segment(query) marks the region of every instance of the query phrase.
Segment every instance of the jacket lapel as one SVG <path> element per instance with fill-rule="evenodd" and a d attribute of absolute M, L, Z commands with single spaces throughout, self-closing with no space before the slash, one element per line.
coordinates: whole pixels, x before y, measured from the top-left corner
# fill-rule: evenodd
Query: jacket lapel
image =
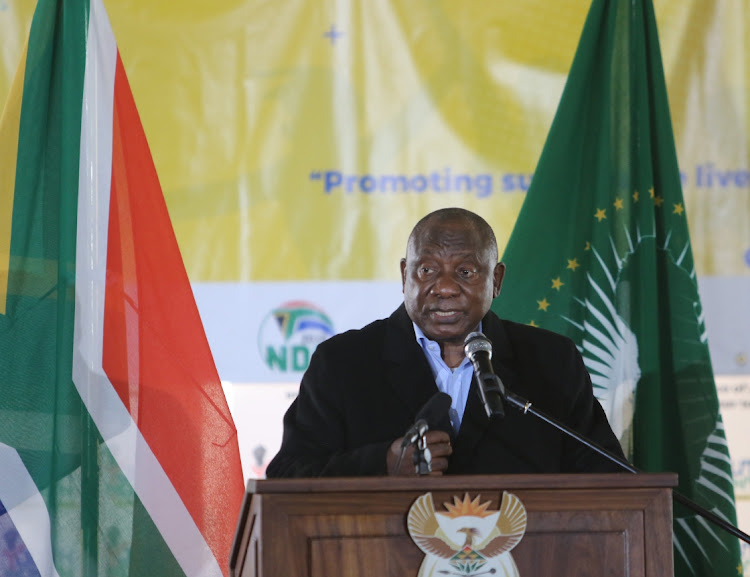
<path fill-rule="evenodd" d="M 394 396 L 400 400 L 409 414 L 412 421 L 425 403 L 438 391 L 432 372 L 421 348 L 416 340 L 412 323 L 403 304 L 391 315 L 387 322 L 383 356 L 386 364 L 386 377 Z"/>

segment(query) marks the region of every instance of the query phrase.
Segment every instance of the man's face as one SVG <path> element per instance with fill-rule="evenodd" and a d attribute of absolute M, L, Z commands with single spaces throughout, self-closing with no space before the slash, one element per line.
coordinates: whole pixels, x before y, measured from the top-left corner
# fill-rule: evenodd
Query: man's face
<path fill-rule="evenodd" d="M 461 344 L 469 333 L 477 329 L 479 322 L 489 309 L 492 301 L 499 293 L 504 271 L 504 264 L 495 262 L 495 254 L 477 232 L 462 220 L 453 220 L 445 222 L 429 223 L 407 248 L 407 257 L 401 261 L 402 281 L 405 305 L 409 316 L 432 341 Z"/>

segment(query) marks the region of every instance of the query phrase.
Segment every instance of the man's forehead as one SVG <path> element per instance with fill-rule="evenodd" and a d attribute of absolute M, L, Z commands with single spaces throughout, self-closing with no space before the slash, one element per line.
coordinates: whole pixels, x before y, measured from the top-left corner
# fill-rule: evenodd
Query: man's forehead
<path fill-rule="evenodd" d="M 493 261 L 494 257 L 491 247 L 459 240 L 452 242 L 442 239 L 438 240 L 424 239 L 420 242 L 416 242 L 412 244 L 407 252 L 407 260 L 411 262 L 420 261 L 431 258 L 439 258 L 445 260 L 482 263 Z"/>
<path fill-rule="evenodd" d="M 417 252 L 430 249 L 454 249 L 458 250 L 464 247 L 468 250 L 475 253 L 484 252 L 489 246 L 488 239 L 484 238 L 480 231 L 465 221 L 455 219 L 441 222 L 430 222 L 420 231 L 410 237 L 408 244 L 407 251 L 413 250 Z"/>

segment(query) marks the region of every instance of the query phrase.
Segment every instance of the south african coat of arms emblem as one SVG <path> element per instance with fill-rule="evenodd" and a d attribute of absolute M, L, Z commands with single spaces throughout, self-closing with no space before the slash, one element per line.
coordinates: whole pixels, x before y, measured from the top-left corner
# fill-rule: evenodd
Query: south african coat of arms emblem
<path fill-rule="evenodd" d="M 489 511 L 490 501 L 480 503 L 481 494 L 471 501 L 467 493 L 462 500 L 454 496 L 454 503 L 444 503 L 445 512 L 435 510 L 431 492 L 418 497 L 409 510 L 407 524 L 409 533 L 414 542 L 426 554 L 417 577 L 477 577 L 487 575 L 502 577 L 518 577 L 519 573 L 510 552 L 521 540 L 526 530 L 527 514 L 524 506 L 515 495 L 504 492 L 499 511 Z"/>

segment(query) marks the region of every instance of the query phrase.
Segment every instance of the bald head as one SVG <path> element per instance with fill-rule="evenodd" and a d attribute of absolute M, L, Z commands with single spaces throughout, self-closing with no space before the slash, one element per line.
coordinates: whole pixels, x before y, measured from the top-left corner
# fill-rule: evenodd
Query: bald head
<path fill-rule="evenodd" d="M 487 255 L 492 262 L 497 262 L 499 254 L 495 235 L 491 227 L 481 216 L 462 208 L 453 207 L 440 209 L 426 215 L 416 224 L 411 232 L 407 242 L 407 258 L 416 249 L 417 245 L 425 241 L 438 242 L 440 236 L 446 229 L 446 225 L 461 224 L 476 237 L 482 252 L 489 251 Z"/>

